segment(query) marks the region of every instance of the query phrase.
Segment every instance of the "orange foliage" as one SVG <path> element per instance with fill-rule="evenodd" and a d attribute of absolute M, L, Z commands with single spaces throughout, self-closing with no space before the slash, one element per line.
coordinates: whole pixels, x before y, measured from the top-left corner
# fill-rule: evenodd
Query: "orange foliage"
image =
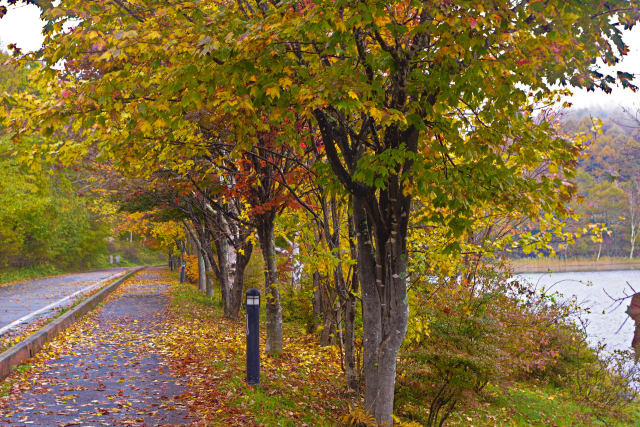
<path fill-rule="evenodd" d="M 198 279 L 198 259 L 197 255 L 186 254 L 184 257 L 186 264 L 185 272 L 186 276 L 186 280 L 191 283 L 197 283 Z"/>

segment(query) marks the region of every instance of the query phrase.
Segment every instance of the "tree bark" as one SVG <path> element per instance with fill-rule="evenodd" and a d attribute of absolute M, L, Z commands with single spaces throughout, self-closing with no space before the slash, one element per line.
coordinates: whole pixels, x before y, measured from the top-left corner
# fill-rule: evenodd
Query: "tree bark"
<path fill-rule="evenodd" d="M 323 286 L 321 280 L 321 295 L 320 293 L 321 303 L 322 329 L 320 335 L 319 344 L 322 346 L 328 346 L 333 344 L 336 332 L 336 315 L 333 306 L 335 299 L 331 288 L 325 284 Z"/>
<path fill-rule="evenodd" d="M 278 286 L 274 229 L 274 215 L 267 214 L 258 217 L 258 225 L 257 230 L 265 265 L 264 273 L 265 271 L 266 327 L 267 337 L 265 349 L 266 353 L 271 354 L 276 354 L 282 352 L 283 341 L 282 322 L 282 311 Z"/>
<path fill-rule="evenodd" d="M 364 210 L 360 204 L 359 198 L 354 198 L 353 205 L 357 241 L 358 263 L 358 274 L 362 289 L 363 333 L 363 364 L 365 388 L 365 409 L 375 416 L 375 407 L 378 390 L 378 365 L 379 345 L 382 333 L 380 301 L 378 297 L 378 289 L 376 285 L 376 265 L 374 257 L 375 252 L 370 237 L 370 231 Z"/>
<path fill-rule="evenodd" d="M 351 294 L 345 279 L 342 264 L 342 256 L 340 244 L 341 219 L 338 207 L 338 203 L 335 197 L 331 197 L 327 206 L 323 199 L 323 204 L 325 227 L 325 238 L 328 243 L 329 249 L 339 259 L 333 273 L 334 285 L 337 292 L 339 302 L 338 307 L 336 326 L 344 354 L 344 362 L 345 376 L 347 384 L 351 389 L 356 389 L 357 385 L 355 367 L 355 334 L 354 330 L 355 320 L 355 297 Z M 343 326 L 341 321 L 344 316 L 344 335 L 342 331 Z"/>
<path fill-rule="evenodd" d="M 345 302 L 345 373 L 348 387 L 354 390 L 358 390 L 358 371 L 356 362 L 355 339 L 356 296 L 359 288 L 358 283 L 357 266 L 355 266 L 351 272 L 351 282 L 347 300 Z M 348 222 L 349 240 L 351 255 L 351 259 L 357 260 L 357 252 L 355 242 L 355 230 L 353 220 L 353 216 L 348 214 Z"/>
<path fill-rule="evenodd" d="M 640 226 L 640 221 L 638 218 L 639 214 L 638 209 L 638 200 L 640 189 L 640 179 L 636 176 L 634 176 L 629 183 L 628 196 L 628 206 L 630 222 L 630 246 L 629 259 L 633 259 L 634 251 L 638 233 L 638 229 Z"/>
<path fill-rule="evenodd" d="M 202 252 L 199 248 L 197 251 L 198 255 L 198 279 L 199 289 L 204 292 L 207 288 L 206 273 L 206 268 L 204 258 Z"/>
<path fill-rule="evenodd" d="M 392 214 L 391 222 L 388 232 L 380 225 L 376 228 L 369 226 L 369 218 L 363 207 L 368 201 L 356 195 L 353 199 L 353 206 L 358 244 L 358 274 L 362 288 L 363 300 L 365 403 L 366 409 L 373 414 L 380 425 L 394 423 L 392 419 L 397 355 L 406 333 L 408 318 L 408 304 L 406 284 L 407 264 L 406 237 L 406 224 L 402 218 L 402 213 L 409 214 L 401 208 Z M 371 244 L 374 238 L 376 243 L 375 247 Z"/>
<path fill-rule="evenodd" d="M 230 276 L 229 275 L 228 252 L 228 243 L 225 236 L 222 236 L 216 240 L 216 250 L 219 272 L 220 270 L 220 275 L 219 279 L 221 287 L 221 291 L 223 292 L 223 300 L 225 315 L 228 315 L 230 286 L 229 283 Z"/>
<path fill-rule="evenodd" d="M 318 328 L 321 323 L 322 313 L 322 305 L 320 285 L 320 273 L 316 271 L 313 274 L 313 295 L 312 299 L 313 311 L 313 329 L 310 333 L 316 332 Z"/>
<path fill-rule="evenodd" d="M 251 258 L 253 247 L 248 241 L 244 246 L 242 252 L 244 253 L 236 252 L 235 272 L 233 280 L 233 285 L 230 291 L 230 295 L 228 317 L 233 318 L 238 318 L 243 299 L 244 279 L 244 273 Z"/>
<path fill-rule="evenodd" d="M 221 292 L 221 302 L 226 316 L 228 312 L 229 294 L 230 285 L 229 280 L 228 251 L 228 245 L 227 238 L 221 229 L 220 220 L 223 214 L 215 211 L 214 216 L 207 216 L 206 228 L 208 229 L 213 241 L 215 248 L 215 255 L 210 243 L 206 248 L 209 258 L 209 262 L 219 284 Z M 211 287 L 211 294 L 213 294 L 213 287 Z"/>
<path fill-rule="evenodd" d="M 205 293 L 208 297 L 213 297 L 213 283 L 211 277 L 206 273 L 212 271 L 211 261 L 214 257 L 212 252 L 208 234 L 204 224 L 200 226 L 198 222 L 192 220 L 194 227 L 192 228 L 186 220 L 183 220 L 183 224 L 189 234 L 196 245 L 198 254 L 199 284 L 199 290 Z"/>

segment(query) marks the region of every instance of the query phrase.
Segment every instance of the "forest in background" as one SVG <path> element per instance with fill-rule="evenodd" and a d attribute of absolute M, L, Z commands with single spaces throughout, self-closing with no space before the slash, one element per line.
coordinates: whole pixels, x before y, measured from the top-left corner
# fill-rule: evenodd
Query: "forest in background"
<path fill-rule="evenodd" d="M 28 139 L 18 142 L 11 140 L 9 134 L 0 127 L 0 169 L 2 176 L 0 183 L 0 275 L 0 282 L 37 275 L 109 266 L 109 254 L 121 255 L 123 264 L 160 261 L 158 256 L 140 246 L 140 235 L 133 236 L 126 227 L 127 215 L 118 212 L 116 205 L 95 185 L 95 176 L 81 165 L 67 167 L 55 162 L 48 162 L 35 169 L 27 166 L 25 157 L 17 153 L 28 151 L 33 144 L 33 140 Z M 7 66 L 8 56 L 0 54 L 0 92 L 14 93 L 26 90 L 28 86 L 28 74 L 34 64 L 16 68 Z"/>
<path fill-rule="evenodd" d="M 619 257 L 632 258 L 637 257 L 637 237 L 640 230 L 640 110 L 619 107 L 606 109 L 601 108 L 589 110 L 573 109 L 559 115 L 559 126 L 567 135 L 590 134 L 587 147 L 579 163 L 576 179 L 577 185 L 577 196 L 570 205 L 576 215 L 572 218 L 567 219 L 567 231 L 575 233 L 569 240 L 556 238 L 553 244 L 557 256 L 561 258 L 581 257 L 597 260 L 603 257 Z M 601 240 L 591 233 L 583 233 L 591 225 L 602 227 Z"/>

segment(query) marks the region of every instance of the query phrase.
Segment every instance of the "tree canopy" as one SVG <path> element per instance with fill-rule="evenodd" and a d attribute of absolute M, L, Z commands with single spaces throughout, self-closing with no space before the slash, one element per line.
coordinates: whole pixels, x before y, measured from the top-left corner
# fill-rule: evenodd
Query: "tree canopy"
<path fill-rule="evenodd" d="M 348 198 L 353 219 L 354 256 L 363 300 L 365 408 L 381 424 L 391 422 L 397 354 L 406 334 L 409 312 L 407 285 L 409 255 L 407 240 L 409 225 L 436 226 L 442 243 L 439 253 L 459 253 L 483 216 L 512 216 L 536 220 L 546 215 L 564 217 L 575 188 L 573 180 L 584 141 L 560 134 L 548 109 L 572 86 L 609 91 L 615 83 L 635 90 L 629 73 L 611 76 L 597 69 L 598 58 L 612 65 L 628 52 L 621 35 L 640 19 L 639 8 L 625 1 L 443 0 L 427 4 L 416 1 L 326 1 L 236 2 L 84 1 L 71 0 L 42 4 L 46 37 L 43 49 L 28 56 L 44 64 L 33 74 L 38 92 L 13 94 L 3 99 L 15 138 L 37 136 L 36 151 L 64 162 L 75 162 L 89 155 L 110 162 L 128 176 L 150 178 L 160 171 L 184 182 L 182 194 L 201 194 L 205 186 L 221 209 L 226 203 L 225 189 L 237 183 L 223 180 L 249 155 L 261 155 L 259 177 L 246 172 L 254 189 L 269 181 L 298 203 L 300 190 L 276 163 L 276 157 L 331 178 L 333 191 Z M 269 264 L 274 238 L 272 217 L 258 231 L 265 261 Z M 277 306 L 275 268 L 268 267 L 265 281 Z M 224 211 L 223 218 L 245 221 L 250 210 L 243 206 L 239 212 Z M 274 305 L 267 323 L 278 322 L 278 308 Z M 278 350 L 276 327 L 268 343 Z M 213 215 L 203 203 L 200 216 Z"/>

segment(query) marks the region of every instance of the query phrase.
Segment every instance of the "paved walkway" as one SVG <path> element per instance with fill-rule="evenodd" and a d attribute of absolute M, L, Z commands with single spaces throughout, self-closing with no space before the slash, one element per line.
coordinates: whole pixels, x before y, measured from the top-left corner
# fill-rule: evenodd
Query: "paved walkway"
<path fill-rule="evenodd" d="M 187 391 L 179 379 L 174 377 L 153 343 L 153 339 L 164 332 L 164 311 L 168 302 L 168 278 L 164 269 L 152 268 L 139 273 L 124 284 L 106 300 L 102 309 L 88 316 L 51 343 L 52 350 L 60 353 L 54 358 L 45 362 L 43 367 L 35 366 L 27 390 L 23 390 L 18 396 L 0 397 L 0 425 L 40 425 L 44 426 L 71 425 L 187 425 L 195 423 L 188 418 L 186 403 L 181 400 Z"/>

